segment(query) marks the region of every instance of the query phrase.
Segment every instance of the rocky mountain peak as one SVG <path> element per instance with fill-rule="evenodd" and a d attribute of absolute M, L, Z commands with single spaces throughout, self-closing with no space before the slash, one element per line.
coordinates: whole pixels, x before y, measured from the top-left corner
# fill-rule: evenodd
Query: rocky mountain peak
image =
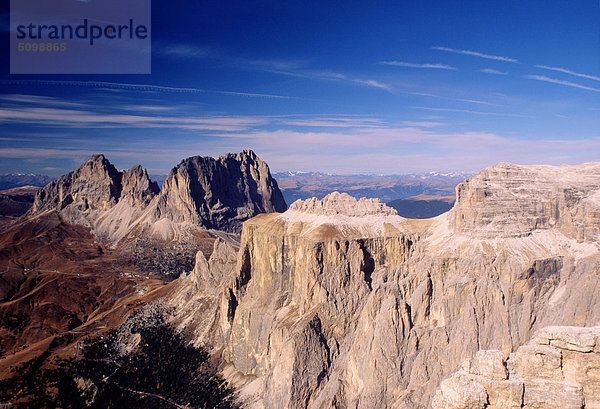
<path fill-rule="evenodd" d="M 137 165 L 126 171 L 119 171 L 101 154 L 94 154 L 75 171 L 64 175 L 46 186 L 37 193 L 32 207 L 26 216 L 33 216 L 44 212 L 53 210 L 58 211 L 63 219 L 67 222 L 91 227 L 97 236 L 105 238 L 120 238 L 127 231 L 128 223 L 142 212 L 159 192 L 158 185 L 150 180 L 146 170 Z"/>
<path fill-rule="evenodd" d="M 96 179 L 96 180 L 109 179 L 115 184 L 120 183 L 120 173 L 108 160 L 103 154 L 94 154 L 75 171 L 76 176 L 81 178 Z"/>
<path fill-rule="evenodd" d="M 259 158 L 250 149 L 236 154 L 228 154 L 218 158 L 195 156 L 182 160 L 180 164 L 172 170 L 167 178 L 154 211 L 154 218 L 167 218 L 176 222 L 187 222 L 209 228 L 233 231 L 239 231 L 243 221 L 260 213 L 283 212 L 288 208 L 276 182 L 271 175 L 267 164 Z"/>
<path fill-rule="evenodd" d="M 29 214 L 33 214 L 53 209 L 62 210 L 68 207 L 75 208 L 80 211 L 100 209 L 108 209 L 117 203 L 121 194 L 121 184 L 122 174 L 101 154 L 94 154 L 76 170 L 60 177 L 39 191 Z"/>
<path fill-rule="evenodd" d="M 341 193 L 336 191 L 329 194 L 320 200 L 314 197 L 306 200 L 298 200 L 290 206 L 290 211 L 315 214 L 316 215 L 343 215 L 351 217 L 378 216 L 392 216 L 397 215 L 397 211 L 387 206 L 378 199 L 372 199 L 362 198 L 358 200 L 346 193 Z"/>
<path fill-rule="evenodd" d="M 96 235 L 116 243 L 137 225 L 143 229 L 149 225 L 152 234 L 170 240 L 188 228 L 201 228 L 240 231 L 242 222 L 260 213 L 284 212 L 287 206 L 276 181 L 272 178 L 267 164 L 252 151 L 247 150 L 236 154 L 228 154 L 218 158 L 195 156 L 183 160 L 170 172 L 161 191 L 156 183 L 151 181 L 146 170 L 139 165 L 120 172 L 101 154 L 94 154 L 76 170 L 59 178 L 40 190 L 28 216 L 51 210 L 57 210 L 66 221 L 91 227 Z"/>
<path fill-rule="evenodd" d="M 146 207 L 152 199 L 161 192 L 156 182 L 151 181 L 146 170 L 139 165 L 136 165 L 128 170 L 123 172 L 122 177 L 122 197 L 127 199 L 132 206 L 140 205 Z"/>

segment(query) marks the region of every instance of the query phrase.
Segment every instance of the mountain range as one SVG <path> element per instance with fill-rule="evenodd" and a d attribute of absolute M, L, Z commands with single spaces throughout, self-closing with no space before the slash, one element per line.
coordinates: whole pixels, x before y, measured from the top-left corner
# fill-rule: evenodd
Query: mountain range
<path fill-rule="evenodd" d="M 11 367 L 47 351 L 68 356 L 82 335 L 52 343 L 60 334 L 91 334 L 118 326 L 137 309 L 160 299 L 166 319 L 186 335 L 192 344 L 205 347 L 220 374 L 237 390 L 239 401 L 248 408 L 557 408 L 600 408 L 600 274 L 600 162 L 571 166 L 523 166 L 500 162 L 459 183 L 451 210 L 429 219 L 407 219 L 375 197 L 360 199 L 339 191 L 299 200 L 288 206 L 267 165 L 250 151 L 213 158 L 193 157 L 182 161 L 169 175 L 160 191 L 141 167 L 119 172 L 101 155 L 95 155 L 74 172 L 55 180 L 38 192 L 30 211 L 3 228 L 0 261 L 3 267 L 0 310 L 3 359 L 0 363 L 0 376 L 7 377 Z M 441 176 L 440 188 L 428 194 L 448 193 L 448 176 Z"/>
<path fill-rule="evenodd" d="M 15 174 L 0 174 L 0 190 L 5 190 L 23 186 L 29 186 L 42 187 L 46 185 L 50 182 L 55 178 L 47 175 L 27 174 L 13 173 Z"/>
<path fill-rule="evenodd" d="M 410 218 L 426 218 L 436 216 L 450 209 L 453 202 L 455 186 L 472 174 L 458 172 L 450 173 L 438 173 L 434 172 L 415 174 L 381 175 L 338 175 L 319 172 L 280 172 L 272 174 L 278 183 L 281 192 L 286 202 L 290 204 L 299 199 L 306 199 L 312 197 L 321 198 L 333 191 L 339 191 L 346 192 L 356 197 L 378 198 L 396 209 L 402 216 Z M 53 177 L 36 175 L 10 175 L 11 179 L 10 187 L 30 185 L 43 186 L 53 180 Z M 163 185 L 169 175 L 149 175 L 148 179 L 156 182 L 159 186 Z M 0 206 L 0 213 L 15 206 L 8 204 Z M 5 196 L 12 196 L 11 191 L 6 191 Z M 23 201 L 18 198 L 11 198 L 13 200 Z M 32 183 L 32 176 L 36 178 Z"/>
<path fill-rule="evenodd" d="M 415 174 L 381 175 L 338 175 L 319 172 L 282 172 L 274 174 L 284 195 L 286 202 L 290 204 L 299 199 L 303 200 L 312 197 L 322 198 L 332 191 L 343 191 L 355 197 L 377 198 L 384 202 L 390 202 L 394 200 L 407 198 L 419 195 L 427 195 L 454 196 L 454 190 L 457 184 L 472 175 L 458 172 L 452 173 L 438 173 L 434 172 Z"/>

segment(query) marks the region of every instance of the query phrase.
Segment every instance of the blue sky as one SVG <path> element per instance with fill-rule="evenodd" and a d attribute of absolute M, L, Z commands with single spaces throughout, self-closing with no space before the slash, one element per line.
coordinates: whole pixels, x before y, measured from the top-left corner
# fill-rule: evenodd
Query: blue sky
<path fill-rule="evenodd" d="M 139 163 L 154 173 L 166 173 L 182 159 L 194 155 L 218 155 L 251 147 L 277 171 L 290 170 L 393 174 L 426 171 L 476 171 L 499 162 L 569 164 L 600 160 L 600 8 L 598 0 L 562 1 L 409 1 L 377 2 L 245 1 L 154 1 L 152 5 L 152 75 L 9 75 L 9 57 L 0 60 L 0 172 L 31 172 L 57 175 L 72 170 L 92 153 L 103 152 L 120 169 Z M 1 53 L 8 56 L 8 7 L 4 4 Z"/>

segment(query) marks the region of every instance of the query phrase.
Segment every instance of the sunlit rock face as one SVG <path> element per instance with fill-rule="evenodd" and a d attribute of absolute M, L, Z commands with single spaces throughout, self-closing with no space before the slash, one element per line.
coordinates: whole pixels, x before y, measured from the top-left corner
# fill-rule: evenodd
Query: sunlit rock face
<path fill-rule="evenodd" d="M 287 214 L 288 218 L 292 213 L 296 212 L 303 213 L 307 215 L 317 215 L 334 216 L 338 215 L 350 217 L 379 216 L 388 216 L 397 215 L 397 211 L 381 203 L 380 199 L 370 199 L 362 198 L 358 200 L 346 193 L 333 192 L 325 197 L 321 200 L 314 198 L 303 200 L 298 200 L 291 205 Z"/>
<path fill-rule="evenodd" d="M 194 327 L 194 310 L 181 304 L 178 322 L 196 335 L 195 342 L 208 345 L 221 357 L 225 376 L 241 390 L 241 398 L 253 407 L 276 408 L 429 408 L 441 381 L 457 371 L 464 359 L 490 360 L 490 364 L 481 370 L 481 376 L 502 377 L 506 358 L 531 339 L 536 330 L 552 325 L 591 326 L 600 323 L 600 255 L 597 242 L 591 238 L 599 224 L 594 212 L 593 174 L 599 165 L 589 164 L 568 168 L 569 177 L 561 179 L 558 197 L 559 209 L 551 225 L 551 210 L 546 222 L 532 222 L 533 216 L 544 219 L 545 203 L 564 167 L 524 167 L 500 164 L 463 183 L 457 190 L 459 198 L 454 210 L 430 220 L 406 220 L 376 201 L 359 201 L 337 192 L 322 199 L 296 202 L 285 213 L 263 214 L 245 221 L 235 263 L 227 256 L 198 262 L 207 279 L 178 283 L 180 295 L 192 285 L 196 286 L 185 301 L 197 310 L 202 303 L 213 306 L 205 324 Z M 473 402 L 488 392 L 484 385 L 473 390 Z M 481 182 L 492 195 L 474 193 Z M 579 198 L 566 200 L 565 192 L 581 192 L 570 196 Z M 505 216 L 502 220 L 493 216 L 496 211 Z M 500 175 L 498 181 L 485 175 Z M 497 353 L 477 352 L 494 349 Z"/>
<path fill-rule="evenodd" d="M 483 238 L 526 236 L 538 229 L 549 229 L 556 228 L 569 237 L 575 238 L 579 241 L 597 241 L 599 236 L 600 204 L 600 163 L 591 163 L 575 166 L 524 166 L 502 163 L 485 170 L 457 186 L 457 199 L 452 214 L 451 224 L 457 232 L 473 234 Z"/>
<path fill-rule="evenodd" d="M 501 351 L 478 351 L 473 359 L 466 360 L 462 365 L 461 370 L 442 382 L 432 401 L 432 409 L 468 409 L 475 408 L 506 409 L 531 408 L 548 409 L 560 407 L 576 409 L 600 408 L 600 327 L 577 327 L 558 326 L 545 328 L 536 332 L 531 341 L 520 347 L 505 360 Z"/>
<path fill-rule="evenodd" d="M 117 170 L 102 154 L 92 156 L 75 171 L 67 174 L 52 182 L 38 192 L 31 210 L 30 214 L 35 214 L 50 210 L 57 210 L 74 214 L 78 211 L 81 213 L 96 210 L 108 210 L 117 204 L 122 197 L 127 197 L 133 206 L 147 204 L 159 191 L 158 186 L 149 179 L 147 172 L 138 165 L 127 171 L 122 172 Z"/>
<path fill-rule="evenodd" d="M 152 216 L 157 219 L 166 218 L 175 222 L 186 222 L 208 228 L 231 231 L 240 231 L 242 222 L 260 213 L 285 211 L 287 207 L 276 181 L 272 178 L 267 164 L 255 155 L 252 151 L 247 150 L 237 154 L 228 154 L 218 158 L 194 156 L 184 160 L 172 170 L 165 182 L 159 198 L 153 205 Z"/>
<path fill-rule="evenodd" d="M 92 156 L 76 170 L 60 177 L 46 186 L 37 193 L 32 207 L 24 217 L 34 217 L 52 211 L 58 212 L 62 219 L 69 223 L 89 227 L 96 236 L 113 243 L 118 242 L 129 230 L 132 224 L 142 213 L 148 205 L 159 193 L 159 189 L 156 183 L 151 181 L 145 169 L 137 165 L 128 170 L 122 171 L 117 170 L 102 154 Z"/>

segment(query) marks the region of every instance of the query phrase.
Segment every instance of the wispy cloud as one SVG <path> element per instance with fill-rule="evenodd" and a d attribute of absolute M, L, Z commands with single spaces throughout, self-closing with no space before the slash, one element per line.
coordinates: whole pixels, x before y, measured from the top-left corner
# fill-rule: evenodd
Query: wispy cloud
<path fill-rule="evenodd" d="M 147 105 L 128 105 L 122 105 L 118 108 L 129 111 L 156 112 L 174 111 L 177 107 L 172 106 L 150 105 L 146 104 Z"/>
<path fill-rule="evenodd" d="M 575 76 L 582 78 L 591 79 L 591 80 L 600 81 L 600 77 L 587 74 L 580 73 L 567 69 L 558 67 L 554 67 L 542 65 L 535 65 L 535 67 L 543 69 L 548 70 L 559 72 Z"/>
<path fill-rule="evenodd" d="M 0 80 L 0 84 L 11 85 L 38 85 L 61 86 L 67 86 L 93 88 L 118 90 L 143 92 L 194 93 L 209 93 L 250 97 L 285 99 L 299 99 L 301 98 L 291 96 L 268 94 L 237 91 L 209 90 L 205 89 L 184 87 L 175 87 L 146 84 L 138 84 L 96 81 L 65 81 L 43 80 Z"/>
<path fill-rule="evenodd" d="M 490 116 L 511 117 L 526 118 L 529 116 L 519 114 L 507 113 L 491 112 L 468 110 L 464 109 L 446 108 L 431 107 L 417 106 L 411 106 L 408 108 L 416 109 L 432 111 L 451 112 L 457 112 L 473 114 L 478 115 Z"/>
<path fill-rule="evenodd" d="M 171 44 L 169 45 L 162 45 L 154 46 L 152 50 L 158 51 L 158 55 L 159 54 L 171 57 L 190 58 L 204 58 L 210 55 L 208 49 L 199 47 L 195 45 L 189 44 Z"/>
<path fill-rule="evenodd" d="M 358 78 L 350 75 L 337 72 L 327 71 L 283 71 L 277 70 L 275 71 L 267 71 L 269 72 L 283 75 L 312 80 L 322 80 L 343 82 L 376 88 L 386 90 L 384 91 L 392 92 L 392 87 L 389 85 L 376 80 Z"/>
<path fill-rule="evenodd" d="M 418 121 L 404 121 L 400 123 L 404 126 L 413 127 L 429 128 L 445 126 L 446 124 L 440 122 Z"/>
<path fill-rule="evenodd" d="M 481 69 L 480 72 L 497 75 L 506 75 L 509 73 L 490 68 L 483 68 L 485 69 Z"/>
<path fill-rule="evenodd" d="M 366 80 L 356 79 L 351 80 L 354 82 L 365 86 L 377 88 L 385 90 L 389 92 L 392 90 L 391 86 L 382 83 L 378 81 L 369 79 Z"/>
<path fill-rule="evenodd" d="M 317 70 L 308 68 L 309 61 L 303 60 L 271 59 L 252 59 L 235 57 L 233 58 L 220 58 L 224 63 L 239 68 L 260 71 L 280 75 L 319 81 L 325 80 L 345 82 L 349 84 L 354 84 L 381 89 L 392 93 L 392 87 L 378 80 L 362 78 L 354 75 L 324 70 Z"/>
<path fill-rule="evenodd" d="M 525 78 L 546 82 L 567 86 L 596 92 L 600 92 L 600 89 L 586 86 L 568 81 L 561 80 L 544 76 L 538 75 L 524 75 Z"/>
<path fill-rule="evenodd" d="M 279 122 L 285 125 L 307 127 L 319 127 L 342 128 L 346 129 L 351 128 L 362 131 L 366 129 L 387 130 L 391 128 L 396 129 L 394 124 L 379 118 L 363 117 L 354 117 L 342 116 L 336 117 L 330 116 L 305 119 L 285 119 Z M 403 128 L 432 128 L 445 126 L 445 123 L 429 121 L 402 121 L 398 124 Z"/>
<path fill-rule="evenodd" d="M 425 64 L 405 62 L 401 61 L 383 61 L 378 64 L 384 65 L 404 67 L 413 68 L 434 69 L 453 70 L 458 69 L 455 67 L 443 64 L 439 64 L 425 63 Z"/>
<path fill-rule="evenodd" d="M 474 56 L 487 59 L 508 62 L 514 63 L 518 63 L 517 59 L 507 57 L 488 54 L 483 53 L 474 51 L 458 49 L 440 46 L 435 46 L 431 48 L 436 50 L 449 52 L 459 54 Z"/>
<path fill-rule="evenodd" d="M 279 129 L 274 131 L 266 130 L 258 130 L 251 132 L 222 134 L 221 136 L 235 140 L 244 141 L 252 146 L 267 149 L 276 149 L 280 151 L 302 151 L 321 152 L 326 149 L 330 151 L 350 151 L 354 149 L 368 149 L 379 148 L 400 143 L 418 143 L 426 141 L 429 135 L 428 131 L 417 128 L 406 127 L 398 128 L 389 128 L 382 129 L 359 129 L 339 131 L 332 130 L 324 131 L 310 131 L 306 132 L 286 129 Z"/>
<path fill-rule="evenodd" d="M 398 173 L 398 164 L 402 164 L 402 171 L 430 171 L 437 166 L 439 170 L 461 170 L 476 171 L 501 161 L 507 161 L 515 163 L 532 164 L 552 163 L 558 165 L 564 163 L 573 163 L 572 155 L 578 156 L 578 161 L 594 160 L 600 150 L 600 138 L 572 140 L 551 139 L 527 140 L 506 137 L 489 133 L 469 132 L 453 134 L 430 134 L 424 142 L 429 147 L 421 151 L 410 151 L 405 142 L 405 149 L 398 151 L 391 149 L 375 152 L 368 151 L 340 152 L 333 147 L 329 150 L 325 149 L 321 152 L 307 152 L 301 149 L 291 149 L 284 152 L 261 150 L 261 155 L 274 168 L 281 170 L 311 170 L 332 171 L 342 173 Z M 416 138 L 416 146 L 421 145 Z"/>
<path fill-rule="evenodd" d="M 266 119 L 258 117 L 190 117 L 168 116 L 131 115 L 123 114 L 107 114 L 83 110 L 62 109 L 35 107 L 25 107 L 23 108 L 10 108 L 0 109 L 0 123 L 29 123 L 38 125 L 86 128 L 118 128 L 122 127 L 139 128 L 174 128 L 192 130 L 219 131 L 225 131 L 229 132 L 246 130 L 253 126 L 261 125 L 267 123 Z"/>
<path fill-rule="evenodd" d="M 31 138 L 13 137 L 0 137 L 0 141 L 33 141 L 35 140 Z"/>
<path fill-rule="evenodd" d="M 306 119 L 283 120 L 281 123 L 286 125 L 306 127 L 321 127 L 344 128 L 376 128 L 384 126 L 382 122 L 379 118 L 365 118 L 355 117 L 357 118 L 350 117 L 350 118 L 342 116 L 343 117 L 321 117 Z"/>
<path fill-rule="evenodd" d="M 496 104 L 485 101 L 478 100 L 472 99 L 458 98 L 450 97 L 429 93 L 424 92 L 408 91 L 401 91 L 402 93 L 412 95 L 422 96 L 435 98 L 454 101 L 470 103 L 481 105 L 489 105 L 491 106 Z"/>
<path fill-rule="evenodd" d="M 308 61 L 304 60 L 288 59 L 252 59 L 236 57 L 236 58 L 229 59 L 229 63 L 233 64 L 236 66 L 243 66 L 268 72 L 277 73 L 289 73 L 289 71 L 297 71 L 302 69 L 308 65 Z"/>
<path fill-rule="evenodd" d="M 57 149 L 44 148 L 0 148 L 0 157 L 11 158 L 44 158 L 42 159 L 51 158 L 71 158 L 83 156 L 88 156 L 96 152 L 89 150 Z"/>
<path fill-rule="evenodd" d="M 291 74 L 294 75 L 298 75 L 304 78 L 311 79 L 324 80 L 335 81 L 339 81 L 357 84 L 364 86 L 376 88 L 386 90 L 384 91 L 392 92 L 392 87 L 389 85 L 376 80 L 370 79 L 363 79 L 337 72 L 325 71 L 323 72 L 306 72 L 299 74 Z"/>
<path fill-rule="evenodd" d="M 69 107 L 73 107 L 77 108 L 88 107 L 89 105 L 77 102 L 67 101 L 58 98 L 52 97 L 35 95 L 23 94 L 8 94 L 4 95 L 0 95 L 0 101 L 4 101 L 24 104 L 41 105 L 47 105 L 49 104 L 54 106 Z"/>

